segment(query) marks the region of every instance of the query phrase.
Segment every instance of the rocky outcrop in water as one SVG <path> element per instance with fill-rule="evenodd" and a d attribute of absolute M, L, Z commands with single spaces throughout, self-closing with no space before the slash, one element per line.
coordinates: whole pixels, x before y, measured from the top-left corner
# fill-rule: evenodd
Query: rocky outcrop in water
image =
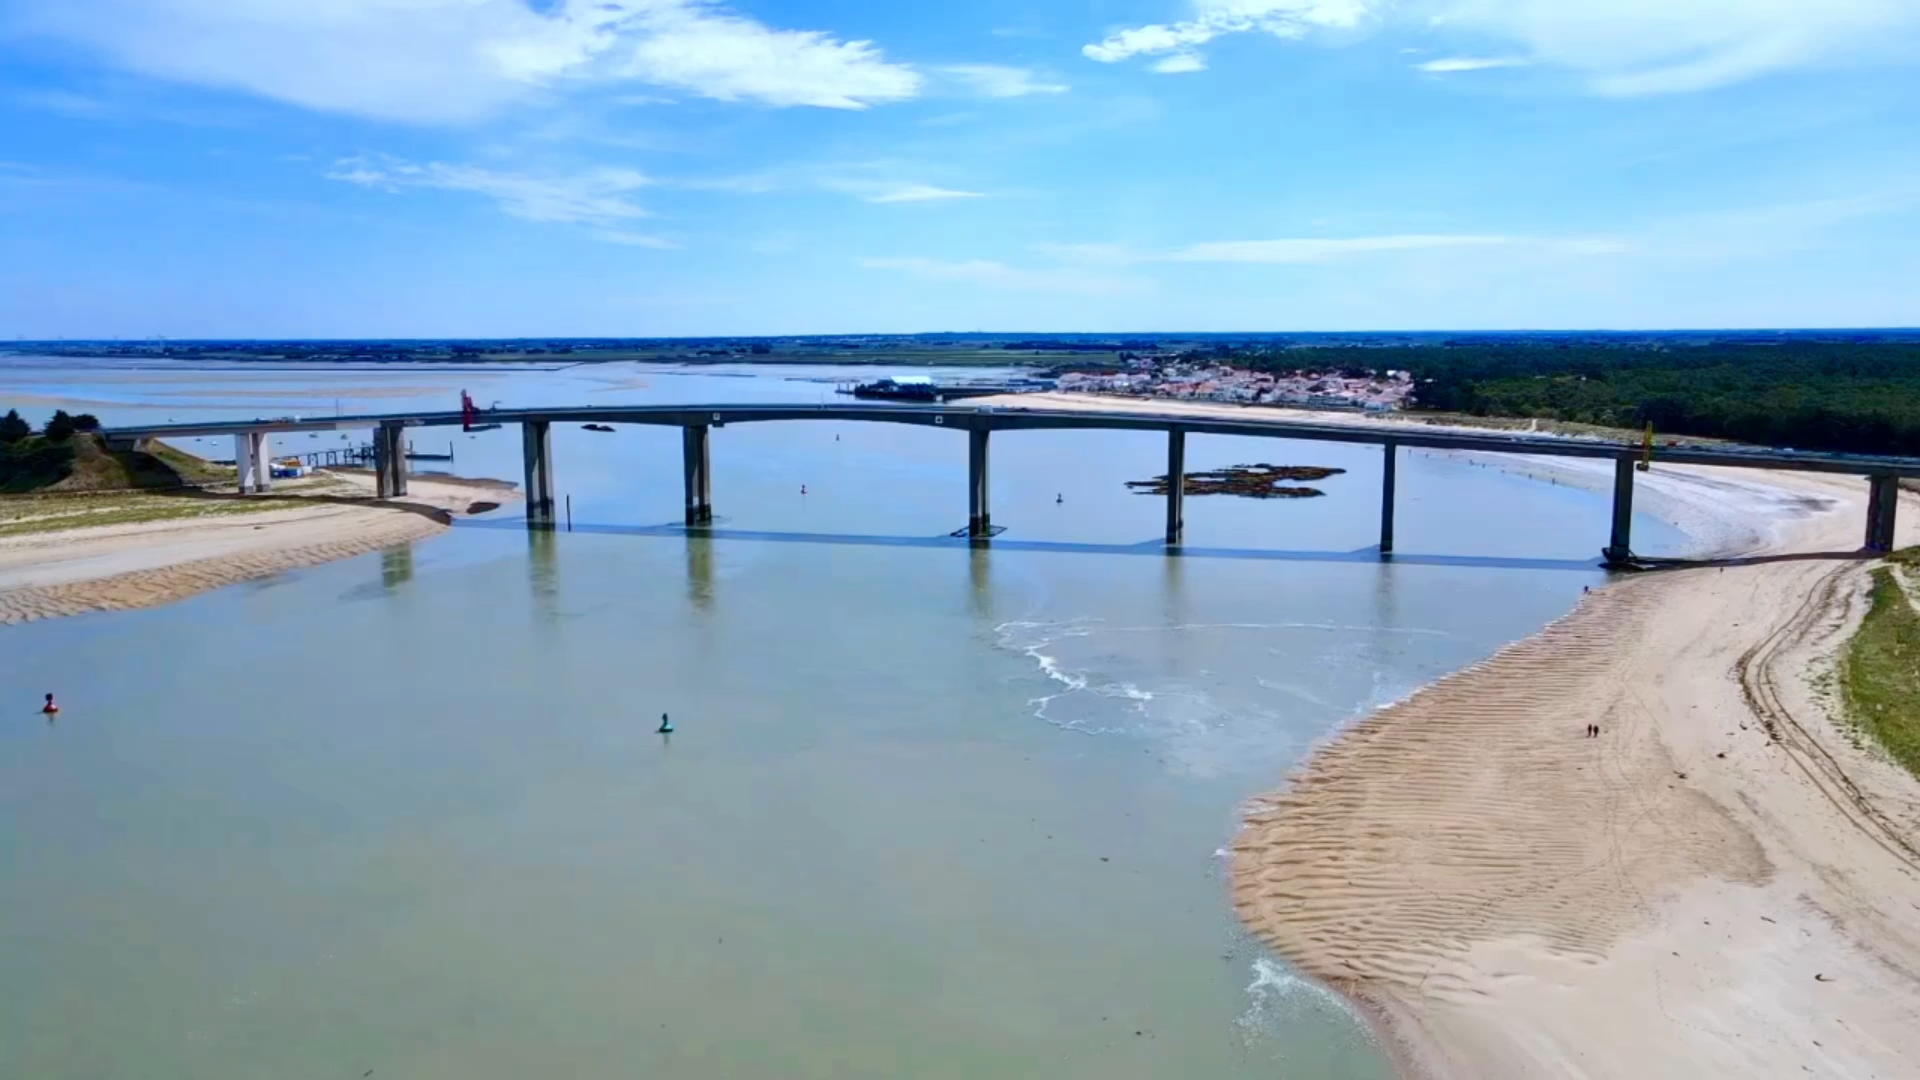
<path fill-rule="evenodd" d="M 1216 495 L 1231 495 L 1249 498 L 1311 498 L 1324 496 L 1325 492 L 1313 487 L 1291 486 L 1283 482 L 1316 481 L 1343 474 L 1345 469 L 1308 466 L 1280 466 L 1268 464 L 1235 465 L 1225 469 L 1185 473 L 1183 490 L 1187 496 Z M 1163 475 L 1149 480 L 1127 482 L 1127 486 L 1136 493 L 1163 496 L 1169 493 L 1169 476 Z"/>

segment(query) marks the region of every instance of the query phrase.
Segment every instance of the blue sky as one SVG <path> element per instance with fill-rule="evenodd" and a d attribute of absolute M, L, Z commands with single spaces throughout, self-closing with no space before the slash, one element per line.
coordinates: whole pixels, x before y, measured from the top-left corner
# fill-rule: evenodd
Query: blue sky
<path fill-rule="evenodd" d="M 1906 0 L 906 0 L 0 0 L 0 337 L 687 335 L 1000 330 L 1063 331 L 1914 326 L 1920 318 L 1920 2 Z"/>

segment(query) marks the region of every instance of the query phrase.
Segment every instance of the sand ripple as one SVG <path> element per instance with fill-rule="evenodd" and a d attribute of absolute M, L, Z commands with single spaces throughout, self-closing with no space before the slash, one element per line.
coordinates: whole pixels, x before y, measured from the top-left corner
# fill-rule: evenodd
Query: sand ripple
<path fill-rule="evenodd" d="M 1639 689 L 1623 679 L 1623 655 L 1644 633 L 1660 584 L 1644 578 L 1600 592 L 1549 629 L 1368 718 L 1317 755 L 1289 789 L 1252 814 L 1233 851 L 1234 902 L 1248 926 L 1313 976 L 1362 993 L 1387 987 L 1438 995 L 1472 991 L 1443 962 L 1480 937 L 1527 935 L 1573 957 L 1594 958 L 1649 909 L 1650 898 L 1689 878 L 1708 875 L 1758 883 L 1769 871 L 1762 848 L 1714 802 L 1680 783 L 1646 786 L 1643 777 L 1678 774 L 1670 755 L 1651 729 Z M 1596 740 L 1583 736 L 1590 722 L 1603 730 Z"/>

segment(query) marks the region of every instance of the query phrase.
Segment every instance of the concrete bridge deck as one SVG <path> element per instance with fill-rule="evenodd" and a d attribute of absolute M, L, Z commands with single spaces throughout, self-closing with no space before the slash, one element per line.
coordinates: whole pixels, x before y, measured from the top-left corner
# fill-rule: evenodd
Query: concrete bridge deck
<path fill-rule="evenodd" d="M 1612 537 L 1603 554 L 1611 561 L 1629 561 L 1634 468 L 1644 451 L 1640 443 L 1525 433 L 1428 428 L 1402 424 L 1337 424 L 1293 419 L 1276 410 L 1249 409 L 1244 417 L 1213 417 L 1137 411 L 1064 410 L 964 404 L 822 405 L 722 405 L 537 407 L 533 408 L 365 415 L 308 419 L 288 418 L 111 428 L 105 435 L 118 439 L 234 436 L 243 490 L 264 490 L 268 483 L 265 438 L 273 433 L 373 429 L 380 494 L 391 497 L 406 491 L 405 429 L 460 426 L 468 422 L 522 425 L 528 527 L 551 528 L 554 524 L 552 423 L 634 424 L 682 428 L 688 525 L 696 527 L 711 523 L 711 429 L 732 424 L 802 421 L 878 422 L 958 429 L 969 434 L 969 536 L 984 540 L 995 533 L 988 510 L 988 437 L 995 431 L 1092 429 L 1159 432 L 1168 436 L 1168 475 L 1183 476 L 1186 435 L 1221 435 L 1380 445 L 1386 454 L 1380 551 L 1392 552 L 1397 452 L 1402 447 L 1613 460 L 1616 464 Z M 1657 462 L 1859 475 L 1871 481 L 1865 546 L 1872 550 L 1890 549 L 1900 478 L 1920 478 L 1920 458 L 1810 452 L 1737 445 L 1693 444 L 1655 448 Z M 1181 544 L 1184 485 L 1173 483 L 1167 498 L 1167 544 Z"/>

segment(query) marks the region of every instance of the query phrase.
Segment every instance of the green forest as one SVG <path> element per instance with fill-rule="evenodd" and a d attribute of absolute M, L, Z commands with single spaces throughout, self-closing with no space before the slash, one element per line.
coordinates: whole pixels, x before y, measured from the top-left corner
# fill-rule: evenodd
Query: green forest
<path fill-rule="evenodd" d="M 1539 418 L 1637 429 L 1650 422 L 1659 433 L 1724 439 L 1797 449 L 1920 456 L 1920 344 L 1815 342 L 1629 346 L 1534 342 L 1398 346 L 1384 356 L 1374 349 L 1300 347 L 1244 352 L 1233 362 L 1262 370 L 1396 369 L 1409 371 L 1417 382 L 1417 409 L 1485 416 Z"/>

